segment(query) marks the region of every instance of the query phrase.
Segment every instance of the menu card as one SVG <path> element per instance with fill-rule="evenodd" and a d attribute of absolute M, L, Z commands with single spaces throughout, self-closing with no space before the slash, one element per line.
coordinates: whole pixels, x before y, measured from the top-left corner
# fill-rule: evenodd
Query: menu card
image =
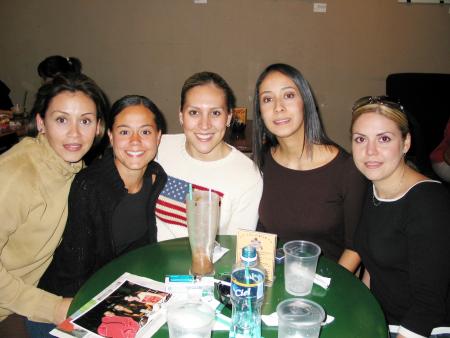
<path fill-rule="evenodd" d="M 265 286 L 272 286 L 274 281 L 275 254 L 277 242 L 277 235 L 268 233 L 246 230 L 238 230 L 236 244 L 236 263 L 240 260 L 241 253 L 244 246 L 251 245 L 255 247 L 257 251 L 259 260 L 260 263 L 265 270 Z"/>

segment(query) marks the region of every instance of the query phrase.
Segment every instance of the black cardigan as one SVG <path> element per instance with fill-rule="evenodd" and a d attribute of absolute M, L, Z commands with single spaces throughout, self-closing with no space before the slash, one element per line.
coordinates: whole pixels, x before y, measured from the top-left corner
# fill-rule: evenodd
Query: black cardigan
<path fill-rule="evenodd" d="M 105 264 L 117 257 L 117 253 L 112 234 L 112 218 L 115 208 L 126 195 L 127 191 L 114 163 L 112 149 L 107 149 L 104 156 L 76 175 L 69 194 L 69 200 L 68 219 L 61 244 L 56 250 L 52 262 L 40 281 L 38 287 L 52 293 L 66 297 L 73 297 L 86 280 L 96 271 Z M 155 218 L 155 207 L 156 201 L 167 180 L 167 176 L 162 167 L 157 163 L 153 161 L 147 167 L 144 177 L 156 176 L 148 200 L 148 229 L 145 235 L 129 247 L 127 251 L 148 244 L 156 242 L 156 237 L 157 230 Z"/>

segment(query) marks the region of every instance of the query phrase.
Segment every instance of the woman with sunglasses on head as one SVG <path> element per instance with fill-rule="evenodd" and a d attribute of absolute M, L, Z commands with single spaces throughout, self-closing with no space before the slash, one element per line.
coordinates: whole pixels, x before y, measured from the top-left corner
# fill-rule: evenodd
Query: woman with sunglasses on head
<path fill-rule="evenodd" d="M 353 250 L 353 235 L 358 221 L 367 182 L 355 167 L 350 155 L 327 137 L 323 129 L 310 87 L 299 71 L 293 67 L 285 64 L 272 64 L 265 69 L 257 80 L 254 101 L 254 121 L 253 146 L 254 160 L 264 176 L 264 188 L 259 209 L 259 230 L 277 234 L 282 241 L 302 239 L 317 243 L 326 257 L 333 259 L 352 272 L 356 270 L 360 262 L 359 256 Z"/>
<path fill-rule="evenodd" d="M 450 337 L 450 247 L 448 243 L 450 239 L 450 195 L 440 183 L 429 179 L 407 165 L 404 158 L 411 145 L 411 138 L 407 117 L 402 107 L 386 98 L 369 97 L 358 100 L 353 108 L 351 129 L 353 157 L 357 168 L 373 183 L 366 198 L 359 226 L 355 235 L 355 247 L 360 255 L 370 277 L 365 279 L 381 305 L 391 330 L 391 337 L 429 337 L 433 328 L 441 327 L 440 332 L 444 334 L 431 337 Z"/>
<path fill-rule="evenodd" d="M 34 137 L 25 138 L 7 152 L 0 156 L 0 178 L 2 185 L 0 192 L 0 321 L 14 313 L 27 317 L 29 330 L 33 333 L 34 324 L 38 325 L 42 322 L 58 324 L 65 319 L 70 300 L 49 293 L 35 287 L 51 261 L 54 252 L 60 241 L 67 220 L 67 200 L 70 186 L 75 175 L 83 166 L 82 159 L 93 144 L 96 137 L 100 138 L 103 132 L 104 116 L 108 109 L 108 101 L 101 89 L 90 79 L 83 75 L 72 74 L 64 77 L 57 77 L 39 88 L 32 111 L 35 116 L 36 128 L 33 132 Z"/>
<path fill-rule="evenodd" d="M 138 247 L 156 242 L 155 202 L 166 181 L 167 177 L 161 166 L 153 160 L 156 155 L 165 119 L 158 107 L 146 97 L 137 95 L 128 95 L 115 102 L 111 109 L 108 131 L 111 147 L 107 149 L 103 156 L 77 175 L 72 185 L 69 196 L 69 215 L 62 242 L 55 253 L 53 261 L 40 281 L 39 286 L 47 291 L 67 297 L 73 297 L 78 290 L 91 275 L 106 263 L 119 256 Z"/>
<path fill-rule="evenodd" d="M 210 72 L 201 72 L 193 75 L 186 80 L 182 88 L 179 120 L 185 134 L 163 135 L 157 159 L 169 176 L 168 181 L 158 200 L 157 211 L 158 241 L 179 237 L 188 236 L 186 224 L 185 198 L 189 185 L 194 189 L 209 190 L 221 196 L 219 234 L 236 234 L 238 229 L 255 229 L 257 221 L 257 210 L 262 190 L 262 178 L 249 158 L 224 141 L 225 132 L 230 123 L 235 102 L 235 97 L 230 87 L 220 75 Z"/>

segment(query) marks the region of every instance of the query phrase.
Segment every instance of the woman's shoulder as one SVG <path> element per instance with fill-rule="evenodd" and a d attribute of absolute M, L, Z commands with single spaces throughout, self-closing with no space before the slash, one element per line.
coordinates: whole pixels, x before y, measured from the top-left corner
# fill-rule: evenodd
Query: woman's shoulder
<path fill-rule="evenodd" d="M 353 172 L 357 171 L 356 167 L 354 163 L 351 155 L 342 147 L 338 145 L 321 145 L 319 154 L 322 154 L 320 159 L 317 160 L 321 163 L 316 166 L 317 172 L 323 172 L 332 173 L 335 175 L 348 175 L 349 171 Z"/>
<path fill-rule="evenodd" d="M 182 133 L 178 133 L 180 134 L 165 134 L 161 136 L 161 140 L 160 142 L 159 149 L 163 148 L 164 149 L 169 149 L 173 147 L 180 146 L 180 145 L 184 146 L 186 139 L 185 135 Z"/>
<path fill-rule="evenodd" d="M 409 189 L 403 197 L 399 201 L 403 207 L 407 217 L 411 220 L 411 224 L 415 224 L 417 226 L 410 228 L 419 232 L 432 230 L 439 232 L 443 235 L 442 231 L 448 232 L 446 233 L 450 235 L 450 229 L 448 225 L 450 218 L 450 194 L 448 191 L 440 182 L 431 180 L 425 180 L 417 183 Z"/>
<path fill-rule="evenodd" d="M 439 218 L 447 223 L 450 218 L 450 194 L 446 187 L 445 187 L 438 181 L 427 179 L 415 183 L 401 196 L 395 200 L 400 202 L 409 210 L 408 213 L 415 215 L 414 218 L 421 218 L 421 214 L 425 219 L 439 215 Z"/>
<path fill-rule="evenodd" d="M 112 151 L 109 147 L 101 157 L 96 159 L 88 166 L 80 171 L 75 177 L 74 184 L 78 184 L 82 182 L 87 185 L 88 184 L 98 185 L 105 181 L 110 182 L 118 175 L 117 170 L 114 164 L 114 160 Z"/>
<path fill-rule="evenodd" d="M 26 137 L 0 156 L 0 163 L 4 163 L 16 158 L 21 157 L 27 157 L 38 152 L 38 156 L 41 151 L 42 146 L 39 144 L 35 138 Z"/>
<path fill-rule="evenodd" d="M 226 157 L 224 162 L 227 162 L 227 166 L 232 166 L 236 170 L 233 172 L 246 172 L 251 175 L 260 176 L 259 170 L 254 162 L 246 155 L 240 151 L 233 147 L 231 147 L 231 153 Z"/>
<path fill-rule="evenodd" d="M 156 157 L 156 161 L 161 164 L 165 168 L 167 166 L 171 167 L 179 165 L 181 161 L 188 161 L 189 157 L 186 152 L 185 148 L 185 144 L 186 140 L 185 135 L 181 133 L 182 134 L 166 134 L 162 135 L 160 143 L 158 147 L 158 152 Z"/>
<path fill-rule="evenodd" d="M 342 147 L 338 146 L 337 149 L 338 149 L 338 153 L 331 163 L 330 164 L 334 167 L 334 171 L 338 167 L 340 172 L 346 176 L 359 176 L 363 177 L 362 173 L 360 173 L 355 164 L 352 155 L 348 152 Z"/>
<path fill-rule="evenodd" d="M 147 177 L 156 177 L 165 181 L 167 180 L 167 174 L 164 169 L 157 161 L 153 160 L 148 164 L 147 169 L 144 175 Z"/>
<path fill-rule="evenodd" d="M 18 174 L 24 170 L 31 174 L 35 170 L 39 171 L 35 168 L 41 163 L 42 163 L 43 147 L 37 142 L 35 138 L 26 137 L 6 152 L 0 156 L 0 171 L 3 172 L 3 171 Z"/>
<path fill-rule="evenodd" d="M 443 200 L 449 202 L 448 206 L 450 207 L 450 193 L 442 183 L 438 181 L 429 179 L 424 179 L 413 184 L 406 192 L 404 196 L 410 199 L 418 200 L 429 203 L 433 203 L 439 200 Z"/>

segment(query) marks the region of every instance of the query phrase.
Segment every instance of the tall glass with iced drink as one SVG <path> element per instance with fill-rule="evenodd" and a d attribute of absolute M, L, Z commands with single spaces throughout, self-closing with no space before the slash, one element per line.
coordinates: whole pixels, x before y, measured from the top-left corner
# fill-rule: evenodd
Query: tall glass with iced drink
<path fill-rule="evenodd" d="M 215 193 L 211 191 L 202 191 L 196 190 L 186 196 L 187 216 L 188 232 L 192 255 L 192 265 L 189 273 L 196 275 L 214 275 L 214 266 L 212 262 L 212 257 L 216 235 L 218 230 L 220 217 L 219 196 Z"/>

